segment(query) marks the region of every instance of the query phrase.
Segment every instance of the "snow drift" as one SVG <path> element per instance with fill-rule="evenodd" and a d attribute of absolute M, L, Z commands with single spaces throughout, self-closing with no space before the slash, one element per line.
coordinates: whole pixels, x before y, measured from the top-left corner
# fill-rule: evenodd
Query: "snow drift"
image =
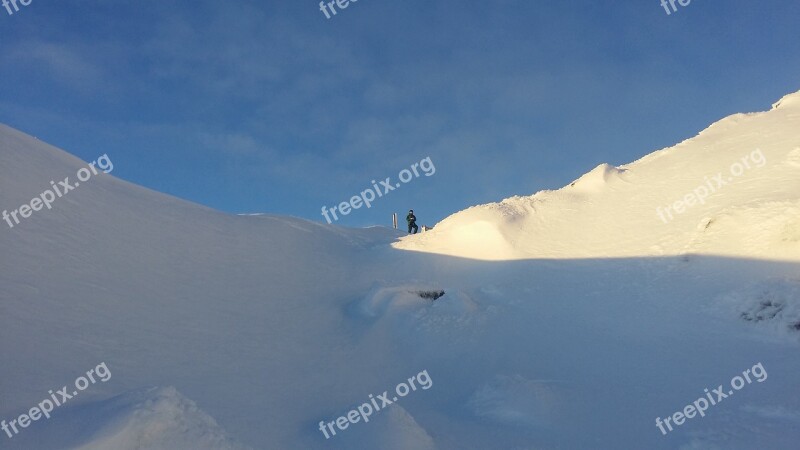
<path fill-rule="evenodd" d="M 67 405 L 9 437 L 0 433 L 0 447 L 26 449 L 73 448 L 415 448 L 436 449 L 531 448 L 796 448 L 800 404 L 795 379 L 799 371 L 796 293 L 800 248 L 800 92 L 783 98 L 771 111 L 727 117 L 689 140 L 619 167 L 603 164 L 564 188 L 474 207 L 450 216 L 429 233 L 406 237 L 382 227 L 356 230 L 274 215 L 233 216 L 163 195 L 102 173 L 12 228 L 0 229 L 0 420 L 16 420 L 49 394 L 103 360 L 115 376 L 107 383 L 92 385 Z M 32 137 L 2 125 L 0 135 L 0 208 L 14 210 L 49 187 L 51 181 L 74 175 L 85 163 Z M 759 361 L 770 376 L 663 436 L 654 424 Z M 402 398 L 366 423 L 359 423 L 326 440 L 318 424 L 330 421 L 426 369 L 435 386 Z M 698 204 L 674 206 L 720 172 L 732 178 Z M 758 149 L 765 159 L 736 176 L 730 169 Z M 669 205 L 674 217 L 663 222 L 656 211 Z"/>
<path fill-rule="evenodd" d="M 510 198 L 500 202 L 470 208 L 446 218 L 429 233 L 397 243 L 396 248 L 489 260 L 540 258 L 574 258 L 676 255 L 694 253 L 796 260 L 800 249 L 797 236 L 799 226 L 800 156 L 796 131 L 800 125 L 800 92 L 785 97 L 766 112 L 731 116 L 709 127 L 696 137 L 671 148 L 658 151 L 630 164 L 619 167 L 602 164 L 563 189 L 540 192 L 532 196 Z M 683 212 L 665 209 L 701 189 L 712 191 L 705 199 L 686 206 Z"/>

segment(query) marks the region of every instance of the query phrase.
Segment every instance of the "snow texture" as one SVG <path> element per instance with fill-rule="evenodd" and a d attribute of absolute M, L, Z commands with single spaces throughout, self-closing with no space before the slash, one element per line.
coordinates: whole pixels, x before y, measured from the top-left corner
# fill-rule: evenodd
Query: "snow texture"
<path fill-rule="evenodd" d="M 407 237 L 387 228 L 350 229 L 277 215 L 229 215 L 140 187 L 114 177 L 124 169 L 96 176 L 13 228 L 0 221 L 0 419 L 10 421 L 102 361 L 114 376 L 96 384 L 11 438 L 0 433 L 0 447 L 14 449 L 190 449 L 231 448 L 517 449 L 574 448 L 795 449 L 800 438 L 800 398 L 797 388 L 800 300 L 800 92 L 783 97 L 770 111 L 735 115 L 717 122 L 695 137 L 622 166 L 601 165 L 562 189 L 515 197 L 455 213 L 425 233 Z M 0 126 L 0 209 L 14 210 L 87 163 L 10 127 Z M 663 436 L 654 423 L 760 362 L 769 375 Z M 426 369 L 433 387 L 414 391 L 373 416 L 371 422 L 354 424 L 327 440 L 319 430 L 319 421 L 332 421 Z M 728 183 L 665 223 L 655 212 L 684 198 L 720 172 Z M 750 154 L 751 168 L 734 177 L 730 167 Z M 445 292 L 434 301 L 419 292 Z M 765 158 L 763 166 L 754 162 L 757 149 Z"/>

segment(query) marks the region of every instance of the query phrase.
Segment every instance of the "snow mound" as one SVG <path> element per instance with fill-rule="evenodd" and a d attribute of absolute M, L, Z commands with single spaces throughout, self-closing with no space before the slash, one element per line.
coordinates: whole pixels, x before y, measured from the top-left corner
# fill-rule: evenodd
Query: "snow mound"
<path fill-rule="evenodd" d="M 627 170 L 620 168 L 605 163 L 604 162 L 591 171 L 585 174 L 569 185 L 574 191 L 589 193 L 600 192 L 608 186 L 620 181 L 624 181 L 623 175 Z"/>
<path fill-rule="evenodd" d="M 370 427 L 359 442 L 359 448 L 368 448 L 380 450 L 405 450 L 409 449 L 422 450 L 435 450 L 437 447 L 432 437 L 414 418 L 408 411 L 398 404 L 393 404 L 390 408 L 382 412 L 378 419 L 370 422 Z"/>
<path fill-rule="evenodd" d="M 427 285 L 405 285 L 394 287 L 381 287 L 373 288 L 356 306 L 356 311 L 365 317 L 376 319 L 388 315 L 399 315 L 405 313 L 422 313 L 427 310 L 446 311 L 452 314 L 465 314 L 475 311 L 477 307 L 475 302 L 462 293 L 456 292 Z"/>
<path fill-rule="evenodd" d="M 772 108 L 775 109 L 791 107 L 800 107 L 800 91 L 794 93 L 786 95 L 777 102 L 772 105 Z"/>
<path fill-rule="evenodd" d="M 371 340 L 384 339 L 387 335 L 392 340 L 400 340 L 414 346 L 418 345 L 425 346 L 436 340 L 443 340 L 450 343 L 473 339 L 482 332 L 488 313 L 472 296 L 457 289 L 449 288 L 441 289 L 433 285 L 425 284 L 408 284 L 399 286 L 373 288 L 366 296 L 350 305 L 351 316 L 357 322 L 363 322 L 366 331 L 371 334 Z M 444 295 L 434 300 L 426 297 L 431 293 L 439 293 L 443 291 Z"/>
<path fill-rule="evenodd" d="M 233 450 L 246 448 L 230 440 L 225 432 L 214 419 L 201 410 L 194 402 L 184 397 L 173 387 L 143 389 L 130 392 L 105 401 L 83 406 L 81 414 L 85 417 L 91 416 L 93 420 L 84 420 L 83 424 L 92 424 L 92 428 L 88 430 L 91 435 L 88 441 L 74 448 L 85 450 L 105 449 L 130 450 L 145 448 L 155 450 L 161 449 L 168 450 L 181 448 L 198 450 L 207 449 Z"/>
<path fill-rule="evenodd" d="M 468 245 L 473 251 L 483 253 L 494 253 L 504 250 L 507 252 L 513 251 L 499 225 L 492 221 L 482 220 L 473 220 L 467 222 L 446 224 L 452 228 L 451 237 L 455 245 Z"/>
<path fill-rule="evenodd" d="M 59 409 L 50 420 L 39 423 L 35 433 L 30 433 L 15 437 L 14 443 L 20 444 L 22 448 L 66 448 L 80 450 L 103 450 L 107 449 L 124 450 L 150 449 L 154 450 L 189 449 L 203 450 L 207 449 L 236 450 L 248 448 L 231 439 L 212 417 L 203 411 L 192 401 L 183 396 L 173 387 L 155 387 L 129 391 L 106 400 L 92 401 Z"/>
<path fill-rule="evenodd" d="M 800 147 L 797 147 L 788 153 L 785 161 L 787 165 L 796 168 L 800 168 Z"/>
<path fill-rule="evenodd" d="M 468 253 L 480 259 L 493 260 L 499 260 L 519 257 L 509 234 L 518 222 L 527 216 L 529 206 L 525 200 L 520 201 L 517 197 L 502 202 L 474 207 L 452 215 L 441 222 L 432 230 L 420 235 L 415 235 L 404 238 L 402 243 L 394 246 L 410 250 L 425 251 L 429 248 L 426 243 L 435 242 L 442 247 L 457 249 L 468 249 Z"/>
<path fill-rule="evenodd" d="M 438 290 L 427 286 L 410 286 L 375 288 L 363 299 L 357 304 L 357 311 L 362 315 L 369 318 L 378 318 L 388 314 L 412 311 L 418 311 L 430 306 L 431 301 L 420 296 L 417 292 L 424 291 Z"/>

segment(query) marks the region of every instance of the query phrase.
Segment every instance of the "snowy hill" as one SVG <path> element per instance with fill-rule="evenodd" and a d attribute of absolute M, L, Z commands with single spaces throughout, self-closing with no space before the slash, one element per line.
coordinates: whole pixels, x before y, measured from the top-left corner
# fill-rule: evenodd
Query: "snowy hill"
<path fill-rule="evenodd" d="M 474 207 L 450 216 L 420 238 L 407 239 L 396 248 L 491 260 L 538 258 L 569 258 L 677 255 L 691 253 L 797 260 L 800 255 L 800 163 L 800 96 L 799 92 L 785 97 L 766 112 L 731 116 L 711 126 L 696 137 L 671 148 L 655 152 L 633 163 L 618 167 L 602 164 L 563 189 L 540 192 L 530 197 L 514 197 L 498 203 Z M 683 208 L 669 207 L 691 195 Z"/>
<path fill-rule="evenodd" d="M 471 208 L 448 217 L 431 232 L 409 237 L 381 227 L 353 230 L 288 217 L 228 215 L 133 185 L 100 171 L 40 209 L 23 214 L 21 207 L 68 176 L 73 184 L 86 163 L 20 132 L 0 125 L 0 208 L 18 215 L 0 223 L 0 419 L 16 426 L 0 432 L 0 448 L 167 449 L 254 448 L 503 449 L 576 448 L 795 448 L 800 434 L 799 358 L 800 316 L 800 92 L 783 98 L 771 111 L 725 118 L 694 138 L 621 167 L 602 165 L 562 189 Z M 656 424 L 747 370 L 748 383 L 708 410 L 663 433 Z M 36 421 L 19 420 L 64 386 L 72 398 Z M 377 406 L 384 391 L 389 402 L 366 421 L 337 425 L 337 419 L 366 404 Z M 687 194 L 702 195 L 701 185 L 716 188 L 691 206 Z M 721 173 L 725 185 L 707 184 Z M 77 379 L 96 379 L 77 388 Z"/>

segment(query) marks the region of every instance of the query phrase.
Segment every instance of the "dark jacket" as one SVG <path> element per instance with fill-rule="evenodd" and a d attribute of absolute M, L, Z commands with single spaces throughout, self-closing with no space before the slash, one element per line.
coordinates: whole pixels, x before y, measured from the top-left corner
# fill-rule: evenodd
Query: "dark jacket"
<path fill-rule="evenodd" d="M 406 219 L 409 224 L 413 224 L 416 222 L 416 218 L 414 214 L 413 213 L 409 213 L 406 218 Z"/>

